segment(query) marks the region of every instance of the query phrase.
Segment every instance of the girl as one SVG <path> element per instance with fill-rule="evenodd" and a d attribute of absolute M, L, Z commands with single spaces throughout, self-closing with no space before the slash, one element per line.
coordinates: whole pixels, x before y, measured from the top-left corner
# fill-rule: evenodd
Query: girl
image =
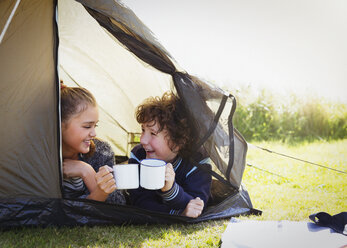
<path fill-rule="evenodd" d="M 121 192 L 116 190 L 115 182 L 113 177 L 112 170 L 109 166 L 113 166 L 114 162 L 114 154 L 107 143 L 97 139 L 95 129 L 99 119 L 97 103 L 92 94 L 86 89 L 78 87 L 67 87 L 61 83 L 61 113 L 63 172 L 64 176 L 63 185 L 63 194 L 65 198 L 85 198 L 93 200 L 110 202 L 120 204 L 125 204 L 125 199 Z"/>
<path fill-rule="evenodd" d="M 195 142 L 195 130 L 189 125 L 187 116 L 184 111 L 184 108 L 178 98 L 173 93 L 165 93 L 162 98 L 149 98 L 141 105 L 137 107 L 136 114 L 137 121 L 141 124 L 142 132 L 140 140 L 140 144 L 133 149 L 128 163 L 139 163 L 142 159 L 149 158 L 161 159 L 167 162 L 165 180 L 165 184 L 162 189 L 155 191 L 141 188 L 133 190 L 129 190 L 130 200 L 133 205 L 150 210 L 165 212 L 171 214 L 182 215 L 196 218 L 201 214 L 209 198 L 212 178 L 209 174 L 195 167 L 191 161 L 196 161 L 210 168 L 209 159 L 207 155 L 202 151 L 192 154 L 191 148 Z"/>

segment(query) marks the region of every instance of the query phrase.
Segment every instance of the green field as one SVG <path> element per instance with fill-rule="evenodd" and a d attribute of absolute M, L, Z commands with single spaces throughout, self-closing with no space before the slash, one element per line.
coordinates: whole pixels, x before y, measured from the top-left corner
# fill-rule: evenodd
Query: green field
<path fill-rule="evenodd" d="M 249 191 L 254 207 L 263 210 L 263 215 L 257 219 L 270 220 L 308 220 L 309 215 L 316 212 L 323 211 L 335 214 L 347 210 L 347 174 L 341 173 L 314 165 L 294 160 L 256 149 L 251 148 L 248 153 L 247 162 L 254 164 L 257 168 L 248 166 L 244 175 L 243 181 Z M 258 143 L 258 145 L 277 152 L 307 160 L 318 164 L 347 172 L 347 140 L 326 143 L 318 142 L 293 146 L 288 146 L 278 143 Z M 258 168 L 277 174 L 275 175 L 261 171 Z"/>
<path fill-rule="evenodd" d="M 235 127 L 240 131 L 247 141 L 276 141 L 280 140 L 289 143 L 294 143 L 306 141 L 338 140 L 347 138 L 347 105 L 340 102 L 333 102 L 326 99 L 313 96 L 300 97 L 293 94 L 281 95 L 272 93 L 268 88 L 256 93 L 251 90 L 246 88 L 235 92 L 238 102 L 236 111 L 233 118 Z"/>
<path fill-rule="evenodd" d="M 244 174 L 243 183 L 249 191 L 254 207 L 263 211 L 262 216 L 249 216 L 239 217 L 243 219 L 270 220 L 286 220 L 309 221 L 308 216 L 316 212 L 324 211 L 333 215 L 347 210 L 347 175 L 313 165 L 297 161 L 255 149 L 250 146 L 246 160 L 254 166 L 247 166 Z M 229 221 L 230 220 L 211 221 L 197 224 L 183 225 L 155 225 L 96 227 L 59 228 L 26 228 L 1 232 L 0 239 L 0 247 L 218 247 L 222 235 Z M 303 159 L 339 170 L 347 171 L 347 140 L 340 141 L 305 143 L 293 145 L 288 145 L 276 142 L 257 143 L 255 144 L 274 151 Z"/>

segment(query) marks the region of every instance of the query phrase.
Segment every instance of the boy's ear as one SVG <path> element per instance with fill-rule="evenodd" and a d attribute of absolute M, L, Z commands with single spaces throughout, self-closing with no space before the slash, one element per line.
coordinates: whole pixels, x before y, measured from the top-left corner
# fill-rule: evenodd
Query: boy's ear
<path fill-rule="evenodd" d="M 178 145 L 173 145 L 172 150 L 171 148 L 172 152 L 177 153 L 180 151 L 180 146 Z"/>

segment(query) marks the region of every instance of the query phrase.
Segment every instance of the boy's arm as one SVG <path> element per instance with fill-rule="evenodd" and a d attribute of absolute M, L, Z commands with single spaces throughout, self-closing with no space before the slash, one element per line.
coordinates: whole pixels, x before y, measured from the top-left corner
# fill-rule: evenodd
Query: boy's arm
<path fill-rule="evenodd" d="M 204 206 L 206 206 L 210 193 L 211 183 L 212 179 L 211 175 L 205 172 L 194 167 L 192 172 L 187 175 L 184 185 L 180 185 L 175 182 L 173 186 L 169 191 L 160 193 L 164 202 L 174 209 L 179 209 L 181 213 L 184 210 L 189 202 L 194 198 L 198 197 L 204 202 Z M 210 166 L 209 164 L 205 164 L 202 166 Z"/>
<path fill-rule="evenodd" d="M 185 209 L 182 213 L 181 215 L 189 217 L 196 218 L 201 215 L 202 212 L 204 208 L 204 203 L 198 196 L 197 198 L 190 200 Z"/>
<path fill-rule="evenodd" d="M 156 191 L 147 190 L 141 187 L 137 189 L 128 190 L 129 193 L 130 203 L 135 206 L 145 209 L 153 211 L 169 213 L 171 209 L 169 206 L 163 203 L 161 198 L 156 192 Z"/>
<path fill-rule="evenodd" d="M 132 205 L 145 209 L 153 211 L 161 212 L 178 215 L 180 211 L 172 209 L 172 207 L 163 202 L 162 198 L 157 191 L 149 190 L 143 189 L 145 188 L 139 187 L 141 188 L 128 190 L 129 194 L 130 201 Z M 146 157 L 145 151 L 140 144 L 131 151 L 130 157 L 128 163 L 140 163 L 141 159 Z"/>

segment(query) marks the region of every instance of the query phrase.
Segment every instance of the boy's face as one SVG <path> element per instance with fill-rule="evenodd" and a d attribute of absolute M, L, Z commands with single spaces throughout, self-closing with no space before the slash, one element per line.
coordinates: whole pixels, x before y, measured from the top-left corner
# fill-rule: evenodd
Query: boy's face
<path fill-rule="evenodd" d="M 152 158 L 159 159 L 163 160 L 167 162 L 172 162 L 177 155 L 178 151 L 172 151 L 169 146 L 169 136 L 165 128 L 160 132 L 158 134 L 159 126 L 157 122 L 151 121 L 153 122 L 144 123 L 141 125 L 142 131 L 140 142 L 145 150 L 146 152 L 146 158 Z"/>
<path fill-rule="evenodd" d="M 88 153 L 90 149 L 91 139 L 96 136 L 95 128 L 99 118 L 98 111 L 97 107 L 92 106 L 88 106 L 88 108 L 82 112 L 76 115 L 71 117 L 66 123 L 64 121 L 62 124 L 62 147 L 63 157 L 76 159 L 79 153 L 83 154 Z"/>

